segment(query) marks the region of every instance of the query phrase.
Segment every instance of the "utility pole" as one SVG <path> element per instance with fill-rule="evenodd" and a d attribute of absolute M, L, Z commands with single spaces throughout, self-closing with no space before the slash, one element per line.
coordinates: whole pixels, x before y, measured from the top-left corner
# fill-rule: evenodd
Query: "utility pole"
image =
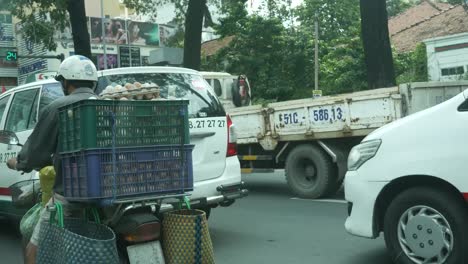
<path fill-rule="evenodd" d="M 314 57 L 315 63 L 315 85 L 314 90 L 318 90 L 318 75 L 319 71 L 318 52 L 318 15 L 316 11 L 315 13 L 315 59 Z"/>
<path fill-rule="evenodd" d="M 129 55 L 129 66 L 132 67 L 132 58 L 130 42 L 130 35 L 131 33 L 128 27 L 128 10 L 126 6 L 125 9 L 125 19 L 126 23 L 127 37 L 127 44 Z"/>
<path fill-rule="evenodd" d="M 104 5 L 103 0 L 100 1 L 101 5 L 101 20 L 102 38 L 103 56 L 104 65 L 104 69 L 106 69 L 108 68 L 107 61 L 106 44 L 105 34 L 105 30 L 104 21 L 105 21 L 104 16 Z"/>

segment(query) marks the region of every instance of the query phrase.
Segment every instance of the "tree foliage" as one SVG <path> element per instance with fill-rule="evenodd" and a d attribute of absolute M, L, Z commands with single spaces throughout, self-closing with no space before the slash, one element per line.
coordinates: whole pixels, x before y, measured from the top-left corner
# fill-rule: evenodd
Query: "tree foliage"
<path fill-rule="evenodd" d="M 428 69 L 426 47 L 424 43 L 419 43 L 414 50 L 407 53 L 394 54 L 395 62 L 395 70 L 397 78 L 397 83 L 418 82 L 423 82 L 428 81 Z"/>
<path fill-rule="evenodd" d="M 10 12 L 21 21 L 21 32 L 26 40 L 43 46 L 49 50 L 55 50 L 57 47 L 54 37 L 55 32 L 62 31 L 71 24 L 72 31 L 75 50 L 75 53 L 88 57 L 91 57 L 90 41 L 86 21 L 84 0 L 57 0 L 53 1 L 43 0 L 0 0 L 0 7 Z"/>
<path fill-rule="evenodd" d="M 9 11 L 22 22 L 22 32 L 26 39 L 34 43 L 41 44 L 48 50 L 55 50 L 57 45 L 54 39 L 54 33 L 62 31 L 69 25 L 72 18 L 72 30 L 75 49 L 75 53 L 91 57 L 90 42 L 89 37 L 85 37 L 88 33 L 85 21 L 84 10 L 76 10 L 76 6 L 80 6 L 79 1 L 84 9 L 84 0 L 0 0 L 0 6 Z M 181 31 L 185 33 L 184 58 L 184 63 L 186 67 L 198 69 L 200 62 L 200 47 L 202 28 L 202 23 L 200 23 L 200 15 L 196 14 L 201 12 L 201 19 L 206 27 L 212 25 L 211 13 L 208 8 L 207 0 L 124 0 L 124 4 L 142 14 L 147 14 L 154 18 L 157 13 L 157 8 L 165 4 L 171 3 L 176 6 L 176 21 L 184 21 L 189 30 Z M 219 5 L 220 1 L 216 0 L 210 0 L 210 4 Z M 69 17 L 67 13 L 71 13 Z"/>
<path fill-rule="evenodd" d="M 216 0 L 135 0 L 124 0 L 124 4 L 128 7 L 135 9 L 138 13 L 152 15 L 150 16 L 155 17 L 157 13 L 157 7 L 169 3 L 175 4 L 176 10 L 176 19 L 179 21 L 185 21 L 184 36 L 184 55 L 183 66 L 191 69 L 199 70 L 201 61 L 201 37 L 203 25 L 206 27 L 212 26 L 213 24 L 211 13 L 208 7 L 208 3 L 218 6 L 220 6 L 220 1 Z"/>
<path fill-rule="evenodd" d="M 410 2 L 406 0 L 386 0 L 387 9 L 388 17 L 392 17 L 397 15 L 405 11 L 409 8 L 413 6 L 416 3 L 414 2 Z"/>
<path fill-rule="evenodd" d="M 0 0 L 0 8 L 10 12 L 21 21 L 21 33 L 23 33 L 25 39 L 37 44 L 40 44 L 50 50 L 55 50 L 57 46 L 56 42 L 54 40 L 54 32 L 62 31 L 70 24 L 67 15 L 67 8 L 68 0 L 58 0 L 54 1 L 42 0 Z"/>
<path fill-rule="evenodd" d="M 234 74 L 247 74 L 252 85 L 254 100 L 259 101 L 284 100 L 311 97 L 314 84 L 314 17 L 317 10 L 320 28 L 319 45 L 319 59 L 320 63 L 319 88 L 323 90 L 324 94 L 329 94 L 366 89 L 365 81 L 366 77 L 362 45 L 359 36 L 359 2 L 355 0 L 346 1 L 330 0 L 305 0 L 303 5 L 293 10 L 285 7 L 289 1 L 285 1 L 286 5 L 277 0 L 275 7 L 269 6 L 270 11 L 267 16 L 247 15 L 243 1 L 239 1 L 227 10 L 227 17 L 221 20 L 216 32 L 224 36 L 236 35 L 234 39 L 229 46 L 204 62 L 203 69 L 217 71 L 224 70 Z"/>
<path fill-rule="evenodd" d="M 311 92 L 314 86 L 314 39 L 313 28 L 315 15 L 317 12 L 320 29 L 319 44 L 319 88 L 326 94 L 333 94 L 351 92 L 368 89 L 368 76 L 362 39 L 360 4 L 358 0 L 343 1 L 335 0 L 305 0 L 303 4 L 295 9 L 282 10 L 281 1 L 276 1 L 276 10 L 271 10 L 263 16 L 248 15 L 245 6 L 245 0 L 231 1 L 226 11 L 227 16 L 221 20 L 216 30 L 222 37 L 236 36 L 230 45 L 216 54 L 204 60 L 202 70 L 225 71 L 235 74 L 247 74 L 252 85 L 254 101 L 258 103 L 311 97 Z M 421 43 L 414 52 L 402 54 L 394 53 L 395 72 L 399 83 L 407 81 L 427 81 L 427 63 L 425 48 Z M 391 0 L 389 8 L 392 15 L 403 12 L 409 7 L 418 3 L 415 1 Z M 395 82 L 389 82 L 386 86 L 393 86 Z M 299 23 L 289 23 L 289 21 L 299 21 Z M 388 44 L 391 59 L 391 51 Z"/>

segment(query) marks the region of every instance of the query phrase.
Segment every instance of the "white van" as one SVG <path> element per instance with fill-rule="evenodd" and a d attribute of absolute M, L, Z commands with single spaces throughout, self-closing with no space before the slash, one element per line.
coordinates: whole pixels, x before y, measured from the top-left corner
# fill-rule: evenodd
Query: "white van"
<path fill-rule="evenodd" d="M 209 214 L 211 208 L 218 206 L 229 206 L 237 199 L 247 195 L 247 190 L 242 187 L 240 168 L 237 156 L 233 125 L 229 117 L 225 112 L 216 96 L 212 93 L 209 86 L 198 72 L 189 69 L 165 67 L 135 67 L 108 70 L 98 72 L 98 82 L 97 93 L 101 92 L 107 85 L 116 84 L 124 85 L 128 82 L 155 83 L 159 85 L 162 98 L 172 97 L 190 100 L 189 109 L 190 140 L 195 146 L 193 153 L 194 181 L 194 190 L 191 196 L 193 206 L 204 210 Z M 9 90 L 0 95 L 0 130 L 8 130 L 16 133 L 21 144 L 25 142 L 31 133 L 37 121 L 38 113 L 53 100 L 64 95 L 59 83 L 54 80 L 47 80 L 39 82 L 31 83 Z M 0 144 L 0 215 L 21 216 L 24 211 L 18 210 L 12 206 L 9 186 L 19 181 L 37 178 L 37 173 L 22 174 L 8 169 L 5 163 L 9 158 L 16 157 L 21 147 Z"/>
<path fill-rule="evenodd" d="M 466 251 L 468 247 L 468 133 L 468 89 L 446 102 L 396 121 L 377 130 L 369 135 L 358 145 L 353 148 L 348 159 L 348 171 L 345 178 L 345 196 L 349 203 L 348 210 L 349 215 L 345 224 L 346 230 L 353 235 L 375 239 L 383 231 L 388 251 L 397 263 L 433 263 L 456 264 L 468 263 Z"/>
<path fill-rule="evenodd" d="M 217 95 L 226 111 L 230 110 L 237 107 L 247 106 L 251 105 L 251 89 L 250 84 L 247 78 L 243 75 L 237 76 L 232 75 L 228 73 L 222 72 L 200 72 L 204 79 L 209 83 L 213 90 L 216 95 Z"/>

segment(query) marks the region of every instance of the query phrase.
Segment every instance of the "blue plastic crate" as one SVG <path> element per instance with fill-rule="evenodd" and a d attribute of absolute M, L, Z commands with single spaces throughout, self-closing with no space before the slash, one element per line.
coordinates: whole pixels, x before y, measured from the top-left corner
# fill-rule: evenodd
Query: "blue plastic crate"
<path fill-rule="evenodd" d="M 114 175 L 113 153 L 112 148 L 95 149 L 64 153 L 61 153 L 64 196 L 70 201 L 91 202 L 97 203 L 103 206 L 112 204 L 117 199 L 133 197 L 141 197 L 162 194 L 182 194 L 193 189 L 193 172 L 192 155 L 193 145 L 184 145 L 185 155 L 182 155 L 182 147 L 177 145 L 167 146 L 131 147 L 115 148 L 115 173 Z"/>

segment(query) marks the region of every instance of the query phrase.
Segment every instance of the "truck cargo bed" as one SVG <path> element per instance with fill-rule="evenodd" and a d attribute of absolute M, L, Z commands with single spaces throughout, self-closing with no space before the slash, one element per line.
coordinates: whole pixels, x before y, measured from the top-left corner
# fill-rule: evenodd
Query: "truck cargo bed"
<path fill-rule="evenodd" d="M 324 97 L 317 99 L 307 99 L 273 103 L 269 104 L 265 107 L 259 106 L 244 107 L 233 109 L 229 112 L 236 127 L 237 144 L 248 144 L 270 139 L 276 141 L 295 141 L 358 136 L 364 136 L 379 127 L 402 117 L 401 97 L 398 87 L 392 87 Z"/>

